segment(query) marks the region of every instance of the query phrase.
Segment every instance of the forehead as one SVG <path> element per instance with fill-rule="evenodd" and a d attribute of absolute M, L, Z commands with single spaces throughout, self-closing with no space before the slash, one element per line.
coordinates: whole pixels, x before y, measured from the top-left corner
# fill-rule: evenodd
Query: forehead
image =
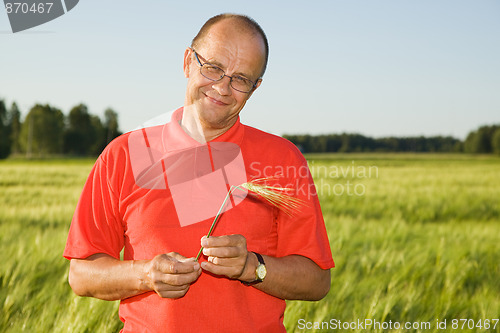
<path fill-rule="evenodd" d="M 242 26 L 233 20 L 228 19 L 214 24 L 207 32 L 205 36 L 201 39 L 196 48 L 206 60 L 222 67 L 242 73 L 251 75 L 255 78 L 259 76 L 262 71 L 265 59 L 265 47 L 261 37 L 250 29 Z"/>

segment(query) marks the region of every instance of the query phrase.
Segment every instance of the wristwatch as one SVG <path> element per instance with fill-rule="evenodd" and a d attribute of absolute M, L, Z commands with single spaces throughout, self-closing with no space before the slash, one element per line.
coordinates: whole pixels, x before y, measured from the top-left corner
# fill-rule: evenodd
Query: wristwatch
<path fill-rule="evenodd" d="M 242 281 L 243 284 L 248 286 L 256 284 L 262 282 L 266 276 L 267 272 L 266 268 L 265 263 L 262 256 L 259 253 L 253 252 L 256 256 L 258 260 L 259 263 L 257 267 L 256 266 L 255 275 L 256 279 L 254 281 L 248 282 Z"/>

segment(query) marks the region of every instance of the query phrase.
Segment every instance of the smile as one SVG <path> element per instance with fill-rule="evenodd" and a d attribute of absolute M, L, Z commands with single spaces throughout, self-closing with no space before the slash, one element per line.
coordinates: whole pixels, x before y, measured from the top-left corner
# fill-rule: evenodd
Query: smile
<path fill-rule="evenodd" d="M 208 100 L 212 103 L 220 106 L 224 106 L 228 105 L 228 104 L 221 101 L 217 99 L 210 97 L 207 95 L 205 95 Z"/>

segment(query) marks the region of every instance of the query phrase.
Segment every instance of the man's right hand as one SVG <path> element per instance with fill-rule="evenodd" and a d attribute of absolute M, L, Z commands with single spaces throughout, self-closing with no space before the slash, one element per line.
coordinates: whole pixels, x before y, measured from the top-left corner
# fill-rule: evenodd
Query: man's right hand
<path fill-rule="evenodd" d="M 69 279 L 70 286 L 77 295 L 99 298 L 105 300 L 119 300 L 138 295 L 145 292 L 154 291 L 161 297 L 168 298 L 178 298 L 184 296 L 193 282 L 197 280 L 201 272 L 200 264 L 193 258 L 187 258 L 177 253 L 161 254 L 150 260 L 120 260 L 103 253 L 98 253 L 83 259 L 72 259 L 70 264 Z"/>
<path fill-rule="evenodd" d="M 201 273 L 200 265 L 195 258 L 187 258 L 175 252 L 163 254 L 157 256 L 146 264 L 145 283 L 148 289 L 156 292 L 160 297 L 167 298 L 179 298 L 185 295 L 192 283 L 197 280 Z"/>

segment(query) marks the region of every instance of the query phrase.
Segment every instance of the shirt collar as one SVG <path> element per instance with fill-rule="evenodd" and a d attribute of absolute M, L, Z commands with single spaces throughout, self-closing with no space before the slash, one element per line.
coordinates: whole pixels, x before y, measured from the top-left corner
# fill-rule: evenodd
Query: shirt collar
<path fill-rule="evenodd" d="M 200 143 L 187 134 L 182 128 L 180 124 L 183 112 L 183 106 L 172 113 L 171 121 L 164 125 L 162 131 L 162 139 L 164 151 L 169 152 L 188 149 L 205 145 L 204 143 Z M 239 147 L 243 138 L 244 132 L 244 127 L 240 122 L 239 115 L 234 125 L 228 130 L 216 138 L 208 142 L 231 142 L 237 144 Z"/>

